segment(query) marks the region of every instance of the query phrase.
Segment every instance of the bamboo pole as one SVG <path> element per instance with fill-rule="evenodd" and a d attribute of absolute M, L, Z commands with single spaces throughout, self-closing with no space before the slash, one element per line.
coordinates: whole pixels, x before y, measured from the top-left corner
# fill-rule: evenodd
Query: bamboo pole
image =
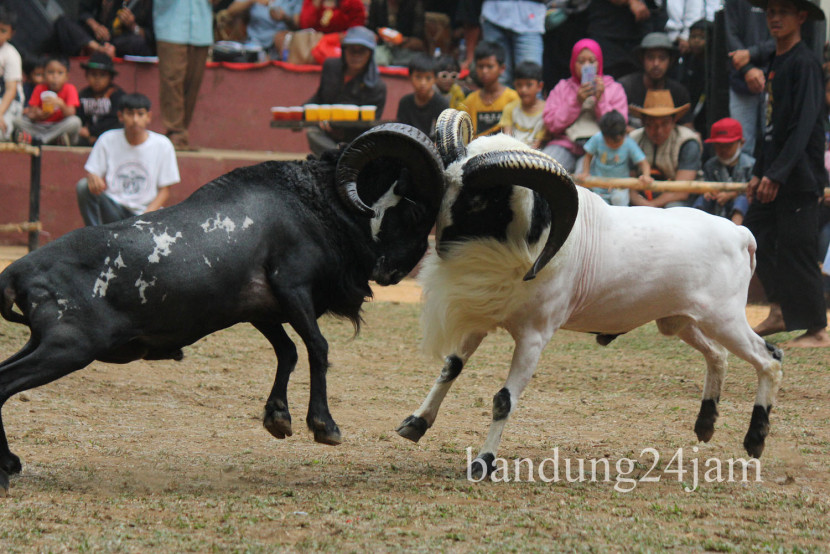
<path fill-rule="evenodd" d="M 27 154 L 33 156 L 40 156 L 41 151 L 39 147 L 21 143 L 6 143 L 0 142 L 0 152 L 7 152 Z"/>
<path fill-rule="evenodd" d="M 619 188 L 639 190 L 648 190 L 658 192 L 687 192 L 691 193 L 724 192 L 745 192 L 747 183 L 719 182 L 695 181 L 653 181 L 651 185 L 645 186 L 636 178 L 609 178 L 591 177 L 584 179 L 574 176 L 574 180 L 579 184 L 588 188 Z"/>
<path fill-rule="evenodd" d="M 42 231 L 42 223 L 35 221 L 37 222 L 27 222 L 7 224 L 0 224 L 0 232 L 6 233 L 7 232 L 25 232 Z"/>

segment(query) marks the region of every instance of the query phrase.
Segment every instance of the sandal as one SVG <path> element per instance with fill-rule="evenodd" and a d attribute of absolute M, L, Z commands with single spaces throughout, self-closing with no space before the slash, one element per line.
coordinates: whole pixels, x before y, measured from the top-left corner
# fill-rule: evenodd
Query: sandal
<path fill-rule="evenodd" d="M 13 130 L 12 137 L 12 141 L 18 144 L 24 144 L 33 145 L 33 136 L 21 129 L 17 128 Z"/>

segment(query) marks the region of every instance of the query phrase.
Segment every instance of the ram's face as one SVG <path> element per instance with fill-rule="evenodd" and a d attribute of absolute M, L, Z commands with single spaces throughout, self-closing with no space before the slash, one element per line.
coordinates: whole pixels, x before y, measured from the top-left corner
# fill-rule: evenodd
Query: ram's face
<path fill-rule="evenodd" d="M 407 170 L 402 169 L 395 182 L 372 206 L 376 214 L 370 223 L 373 240 L 377 246 L 379 255 L 371 278 L 383 286 L 397 283 L 412 271 L 426 252 L 428 245 L 428 236 L 435 220 L 437 207 L 431 207 L 420 192 L 417 183 L 413 183 Z"/>

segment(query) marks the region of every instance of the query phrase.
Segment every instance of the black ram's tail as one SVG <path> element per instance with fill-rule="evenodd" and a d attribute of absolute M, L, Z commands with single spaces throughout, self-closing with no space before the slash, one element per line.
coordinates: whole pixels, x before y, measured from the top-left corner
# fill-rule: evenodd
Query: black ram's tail
<path fill-rule="evenodd" d="M 11 272 L 7 270 L 0 274 L 0 314 L 7 320 L 16 323 L 29 324 L 25 316 L 13 310 L 16 298 L 16 292 L 12 283 Z"/>

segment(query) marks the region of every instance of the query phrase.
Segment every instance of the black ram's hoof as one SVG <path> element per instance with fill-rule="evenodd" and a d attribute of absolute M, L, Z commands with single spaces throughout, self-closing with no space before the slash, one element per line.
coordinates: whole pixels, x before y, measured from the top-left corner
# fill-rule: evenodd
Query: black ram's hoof
<path fill-rule="evenodd" d="M 472 461 L 468 470 L 468 476 L 475 481 L 480 481 L 492 473 L 495 469 L 495 456 L 491 453 L 486 453 L 477 457 Z"/>
<path fill-rule="evenodd" d="M 275 437 L 279 439 L 284 439 L 293 435 L 290 414 L 286 411 L 279 411 L 273 410 L 266 413 L 263 419 L 263 426 Z"/>
<path fill-rule="evenodd" d="M 767 433 L 768 426 L 766 429 L 750 429 L 746 434 L 743 445 L 749 455 L 755 458 L 760 458 L 765 446 L 765 440 Z"/>
<path fill-rule="evenodd" d="M 749 455 L 756 458 L 760 458 L 765 446 L 765 439 L 769 432 L 770 427 L 769 422 L 769 410 L 771 409 L 756 405 L 754 406 L 749 428 L 745 437 L 743 445 Z"/>
<path fill-rule="evenodd" d="M 429 427 L 425 419 L 410 414 L 395 431 L 402 437 L 417 443 L 423 436 Z"/>
<path fill-rule="evenodd" d="M 310 420 L 308 423 L 309 429 L 313 432 L 315 442 L 316 442 L 328 445 L 336 446 L 342 443 L 342 437 L 339 428 L 334 422 L 330 420 L 329 424 L 320 420 Z"/>
<path fill-rule="evenodd" d="M 0 497 L 4 497 L 8 495 L 10 484 L 8 476 L 3 470 L 0 470 Z"/>
<path fill-rule="evenodd" d="M 707 443 L 712 439 L 715 431 L 714 420 L 709 419 L 705 419 L 698 417 L 698 418 L 695 424 L 694 431 L 699 441 Z"/>
<path fill-rule="evenodd" d="M 10 452 L 1 458 L 0 459 L 0 472 L 3 472 L 8 475 L 16 474 L 22 472 L 22 465 L 19 457 Z"/>

